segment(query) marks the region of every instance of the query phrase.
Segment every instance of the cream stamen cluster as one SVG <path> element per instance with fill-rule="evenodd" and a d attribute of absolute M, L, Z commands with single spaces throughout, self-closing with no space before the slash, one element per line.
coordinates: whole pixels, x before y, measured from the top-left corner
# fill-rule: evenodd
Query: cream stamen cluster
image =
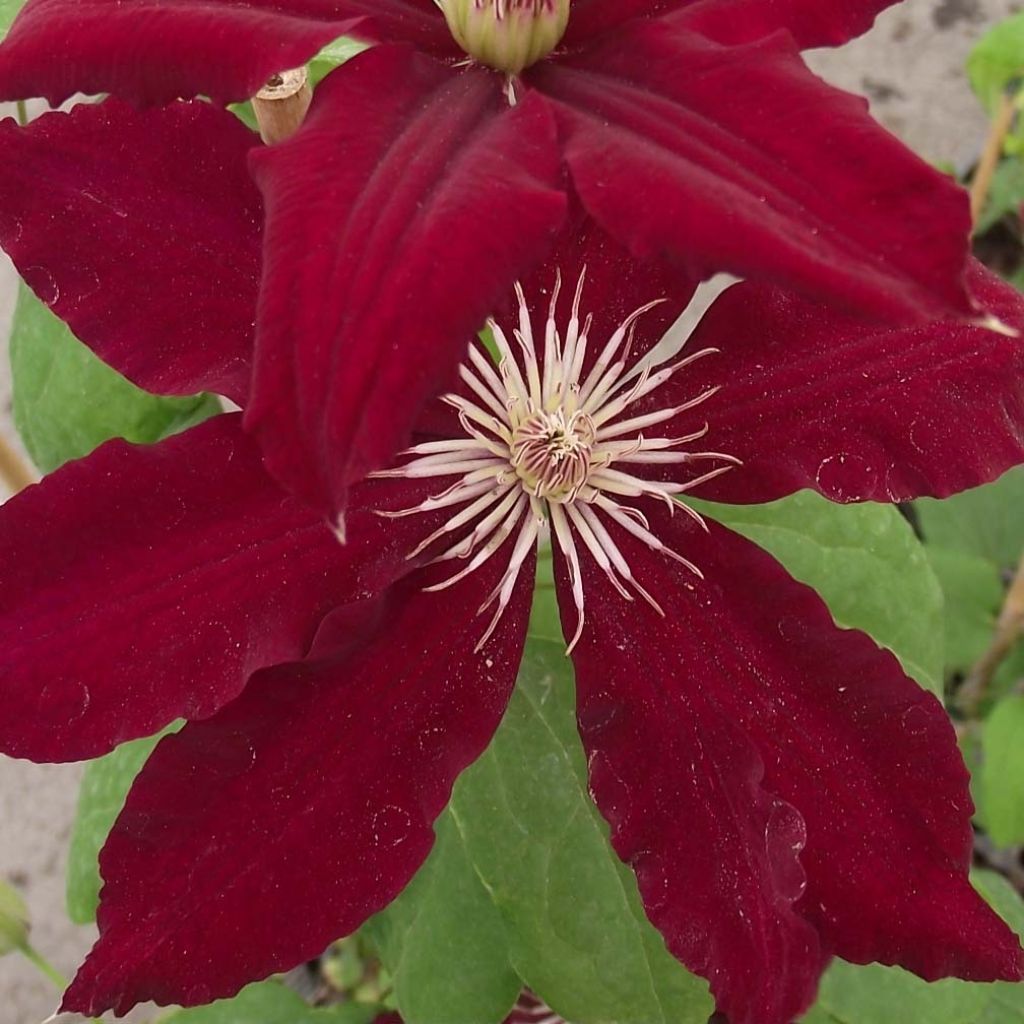
<path fill-rule="evenodd" d="M 443 399 L 457 410 L 464 437 L 421 443 L 405 451 L 410 461 L 375 475 L 408 478 L 458 477 L 448 488 L 414 507 L 380 515 L 404 516 L 451 508 L 454 514 L 408 556 L 414 558 L 449 534 L 467 533 L 434 557 L 431 562 L 461 561 L 464 567 L 429 589 L 442 590 L 472 574 L 514 536 L 509 563 L 498 585 L 479 610 L 496 609 L 477 649 L 491 636 L 506 608 L 525 560 L 547 526 L 567 563 L 578 623 L 568 651 L 578 642 L 586 621 L 579 544 L 587 551 L 625 600 L 634 601 L 634 591 L 662 615 L 658 602 L 636 579 L 608 528 L 611 523 L 700 576 L 698 566 L 666 546 L 652 533 L 646 516 L 623 499 L 655 497 L 707 528 L 698 512 L 673 498 L 731 469 L 739 461 L 724 453 L 683 449 L 708 434 L 708 425 L 683 437 L 648 437 L 645 432 L 707 401 L 719 388 L 708 388 L 682 404 L 632 416 L 629 410 L 687 366 L 718 351 L 705 348 L 662 367 L 636 365 L 630 354 L 637 320 L 662 300 L 638 308 L 612 333 L 585 375 L 592 318 L 579 318 L 585 269 L 577 284 L 570 318 L 563 335 L 557 328 L 554 317 L 562 281 L 557 277 L 542 339 L 535 339 L 526 298 L 520 285 L 516 286 L 520 320 L 513 334 L 519 357 L 504 330 L 493 320 L 488 322 L 500 359 L 497 367 L 478 343 L 472 343 L 459 375 L 472 397 L 451 393 Z M 685 466 L 706 460 L 723 464 L 684 481 L 651 481 L 630 473 L 630 467 L 656 464 Z"/>

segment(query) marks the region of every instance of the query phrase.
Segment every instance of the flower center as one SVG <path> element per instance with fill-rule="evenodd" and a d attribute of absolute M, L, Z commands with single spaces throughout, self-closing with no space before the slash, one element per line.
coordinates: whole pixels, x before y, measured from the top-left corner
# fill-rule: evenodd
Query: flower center
<path fill-rule="evenodd" d="M 570 0 L 437 0 L 443 12 L 452 35 L 465 52 L 480 63 L 512 75 L 517 74 L 549 54 L 560 42 L 568 25 Z"/>
<path fill-rule="evenodd" d="M 471 574 L 510 542 L 509 561 L 499 584 L 481 608 L 497 607 L 477 649 L 491 636 L 511 598 L 521 568 L 546 527 L 566 561 L 579 622 L 570 652 L 585 626 L 581 549 L 588 553 L 626 602 L 639 596 L 660 613 L 658 602 L 635 577 L 613 533 L 628 534 L 654 552 L 673 558 L 699 577 L 700 568 L 659 541 L 637 501 L 653 498 L 705 525 L 699 513 L 675 498 L 737 466 L 740 461 L 722 452 L 694 450 L 689 445 L 708 434 L 708 425 L 675 435 L 653 430 L 703 404 L 719 390 L 712 386 L 675 406 L 653 398 L 678 371 L 718 351 L 704 348 L 668 365 L 638 365 L 631 353 L 636 320 L 658 303 L 654 301 L 634 311 L 601 346 L 591 351 L 591 319 L 579 317 L 585 270 L 578 281 L 570 317 L 561 331 L 555 321 L 561 282 L 557 276 L 542 337 L 536 337 L 523 289 L 516 285 L 519 310 L 518 326 L 509 337 L 497 322 L 488 321 L 500 359 L 494 364 L 479 345 L 472 344 L 459 373 L 466 390 L 443 397 L 458 412 L 462 436 L 420 443 L 403 453 L 412 459 L 372 475 L 379 477 L 445 478 L 445 488 L 414 507 L 379 513 L 393 518 L 451 508 L 450 518 L 408 554 L 413 559 L 447 537 L 449 542 L 430 562 L 462 561 L 465 566 L 429 589 L 444 590 Z"/>
<path fill-rule="evenodd" d="M 513 429 L 511 443 L 512 464 L 528 493 L 548 501 L 565 502 L 573 500 L 590 476 L 597 433 L 592 418 L 582 410 L 568 414 L 563 407 L 551 412 L 534 413 Z"/>

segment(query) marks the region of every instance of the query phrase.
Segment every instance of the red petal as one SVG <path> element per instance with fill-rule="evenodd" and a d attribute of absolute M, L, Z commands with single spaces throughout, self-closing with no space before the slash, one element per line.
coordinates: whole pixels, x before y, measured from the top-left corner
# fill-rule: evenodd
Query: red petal
<path fill-rule="evenodd" d="M 658 17 L 667 11 L 679 10 L 680 0 L 573 0 L 569 22 L 561 47 L 572 50 L 585 45 L 593 38 L 617 29 L 632 19 L 639 18 L 649 19 Z M 686 3 L 692 0 L 682 0 Z"/>
<path fill-rule="evenodd" d="M 5 572 L 0 594 L 0 631 L 5 639 L 0 681 L 4 696 L 0 727 L 0 750 L 11 756 L 60 761 L 96 757 L 122 741 L 150 734 L 177 717 L 204 717 L 237 695 L 252 670 L 304 654 L 322 616 L 334 605 L 375 590 L 395 576 L 426 523 L 412 520 L 387 521 L 365 510 L 349 516 L 350 543 L 343 548 L 317 515 L 302 509 L 265 475 L 256 448 L 233 415 L 219 417 L 157 445 L 140 448 L 112 441 L 84 460 L 65 466 L 0 509 L 0 556 Z M 368 508 L 405 503 L 407 496 L 390 483 L 364 486 L 356 497 Z"/>
<path fill-rule="evenodd" d="M 560 190 L 554 122 L 543 100 L 534 94 L 509 110 L 498 75 L 478 70 L 460 73 L 401 47 L 377 47 L 344 64 L 321 85 L 304 128 L 291 141 L 253 154 L 253 170 L 267 201 L 266 268 L 259 317 L 256 378 L 246 426 L 259 434 L 271 472 L 306 499 L 332 514 L 343 506 L 346 486 L 385 462 L 405 443 L 423 404 L 450 384 L 471 336 L 512 288 L 514 280 L 541 257 L 564 217 L 566 201 Z"/>
<path fill-rule="evenodd" d="M 675 24 L 702 32 L 722 43 L 740 43 L 753 41 L 781 30 L 788 30 L 802 48 L 840 45 L 870 29 L 877 15 L 899 0 L 770 0 L 705 0 L 701 2 L 673 0 L 574 0 L 570 22 L 563 45 L 571 48 L 584 44 L 592 37 L 616 29 L 633 18 L 658 18 L 668 15 L 663 24 Z"/>
<path fill-rule="evenodd" d="M 274 73 L 304 64 L 326 44 L 347 33 L 371 40 L 409 41 L 442 55 L 460 54 L 432 0 L 188 0 L 55 0 L 29 0 L 0 47 L 0 100 L 44 96 L 55 106 L 75 93 L 114 93 L 139 104 L 160 104 L 179 97 L 209 96 L 219 103 L 244 100 L 256 93 Z"/>
<path fill-rule="evenodd" d="M 34 290 L 99 356 L 145 390 L 166 394 L 189 394 L 208 389 L 243 402 L 247 395 L 260 264 L 261 199 L 248 175 L 245 156 L 258 140 L 232 115 L 202 102 L 178 103 L 141 115 L 115 99 L 98 105 L 81 104 L 70 113 L 47 114 L 24 129 L 11 120 L 0 122 L 0 242 Z"/>
<path fill-rule="evenodd" d="M 962 282 L 969 226 L 966 196 L 956 184 L 920 160 L 871 120 L 863 101 L 830 88 L 810 73 L 784 38 L 777 35 L 746 47 L 723 47 L 699 35 L 637 21 L 582 57 L 538 66 L 529 76 L 556 104 L 573 180 L 589 213 L 638 255 L 669 254 L 700 277 L 721 269 L 773 280 L 894 322 L 972 311 Z"/>
<path fill-rule="evenodd" d="M 425 595 L 418 575 L 376 607 L 375 623 L 351 649 L 332 659 L 274 668 L 258 675 L 240 698 L 207 722 L 193 723 L 160 744 L 133 788 L 99 861 L 105 883 L 98 917 L 101 937 L 65 996 L 64 1008 L 92 1016 L 112 1007 L 119 1015 L 141 1000 L 190 1005 L 233 994 L 246 983 L 317 956 L 329 942 L 350 932 L 399 893 L 429 852 L 434 838 L 431 824 L 448 801 L 455 777 L 484 750 L 504 711 L 514 682 L 525 636 L 534 562 L 528 562 L 498 631 L 478 654 L 472 651 L 487 622 L 476 611 L 508 562 L 497 557 L 454 589 Z"/>
<path fill-rule="evenodd" d="M 793 581 L 770 555 L 720 526 L 705 540 L 659 512 L 662 538 L 672 545 L 688 544 L 709 583 L 697 591 L 711 592 L 712 610 L 680 588 L 679 622 L 687 626 L 672 632 L 694 657 L 701 646 L 716 653 L 715 699 L 755 742 L 766 766 L 765 785 L 797 808 L 807 824 L 808 840 L 801 859 L 808 875 L 808 891 L 799 908 L 812 920 L 838 955 L 856 962 L 898 963 L 930 980 L 950 975 L 976 980 L 1020 980 L 1024 959 L 1016 936 L 974 891 L 967 879 L 972 843 L 969 784 L 951 723 L 939 702 L 906 676 L 893 656 L 860 632 L 836 628 L 822 600 L 811 589 Z"/>
<path fill-rule="evenodd" d="M 664 936 L 670 951 L 692 970 L 708 979 L 719 1006 L 733 1024 L 787 1024 L 811 1003 L 826 956 L 813 929 L 792 907 L 803 891 L 804 877 L 798 858 L 804 826 L 797 811 L 762 786 L 763 767 L 757 749 L 718 707 L 692 651 L 672 641 L 662 620 L 640 601 L 628 607 L 586 557 L 583 570 L 587 622 L 575 655 L 579 728 L 588 753 L 591 793 L 612 828 L 612 843 L 620 857 L 635 869 L 647 915 Z M 557 577 L 565 634 L 575 631 L 575 612 L 563 558 L 559 558 Z M 635 569 L 649 561 L 622 544 Z M 671 603 L 675 595 L 663 586 L 654 594 L 659 601 Z M 696 633 L 703 627 L 680 619 L 680 624 Z"/>
<path fill-rule="evenodd" d="M 650 914 L 678 955 L 704 950 L 712 930 L 702 903 L 692 895 L 768 856 L 786 874 L 791 899 L 800 895 L 798 868 L 790 858 L 803 845 L 800 825 L 806 823 L 806 845 L 799 857 L 808 887 L 794 909 L 820 931 L 824 948 L 854 961 L 898 963 L 929 978 L 953 974 L 974 980 L 1020 977 L 1022 956 L 1018 941 L 968 884 L 971 802 L 952 727 L 938 702 L 905 676 L 894 658 L 861 633 L 837 629 L 817 594 L 792 580 L 768 554 L 714 523 L 705 535 L 684 516 L 671 517 L 662 506 L 645 502 L 644 511 L 661 541 L 697 562 L 706 580 L 688 576 L 620 531 L 614 534 L 634 572 L 667 612 L 663 620 L 638 600 L 624 616 L 622 603 L 592 564 L 586 568 L 587 626 L 576 652 L 582 734 L 593 758 L 606 759 L 610 771 L 594 777 L 595 793 L 611 820 L 619 852 L 633 858 L 665 828 L 677 837 L 685 856 L 667 847 L 654 871 L 642 856 L 638 872 Z M 719 721 L 727 723 L 760 756 L 762 797 L 778 800 L 783 809 L 777 838 L 766 842 L 754 816 L 745 846 L 729 850 L 694 885 L 688 843 L 703 849 L 691 830 L 723 812 L 717 789 L 735 766 L 733 748 L 741 744 Z M 770 989 L 782 978 L 805 978 L 808 964 L 779 965 L 766 950 L 753 957 L 736 945 L 724 949 L 717 982 L 719 1003 L 730 1019 L 782 1024 L 790 1018 L 778 1010 L 766 1015 L 736 985 L 751 973 Z M 689 728 L 690 746 L 675 745 L 681 724 L 698 713 L 702 720 Z M 632 808 L 643 807 L 651 820 L 649 836 L 637 812 L 616 796 L 629 790 Z M 765 898 L 746 893 L 745 913 L 763 913 Z M 663 873 L 669 880 L 652 908 L 651 900 Z M 646 653 L 642 673 L 635 672 L 636 649 Z M 618 822 L 620 803 L 633 834 Z M 677 879 L 671 875 L 673 856 L 681 866 Z M 678 932 L 691 944 L 672 946 Z"/>
<path fill-rule="evenodd" d="M 689 344 L 694 351 L 711 346 L 722 350 L 684 370 L 656 396 L 660 405 L 674 406 L 716 384 L 723 390 L 687 418 L 665 426 L 666 437 L 687 432 L 706 416 L 711 426 L 706 446 L 739 457 L 745 464 L 701 489 L 700 496 L 735 502 L 765 502 L 809 486 L 835 501 L 899 501 L 924 495 L 941 497 L 991 480 L 1024 460 L 1024 347 L 1019 339 L 949 320 L 880 333 L 876 325 L 761 284 L 745 283 L 728 290 L 708 312 Z M 975 262 L 967 276 L 974 296 L 985 310 L 1024 334 L 1024 300 L 1017 291 Z"/>
<path fill-rule="evenodd" d="M 666 19 L 666 23 L 697 30 L 723 43 L 742 43 L 756 40 L 777 31 L 786 30 L 794 37 L 802 49 L 826 46 L 838 46 L 869 30 L 879 14 L 901 0 L 770 0 L 703 0 L 692 3 Z"/>

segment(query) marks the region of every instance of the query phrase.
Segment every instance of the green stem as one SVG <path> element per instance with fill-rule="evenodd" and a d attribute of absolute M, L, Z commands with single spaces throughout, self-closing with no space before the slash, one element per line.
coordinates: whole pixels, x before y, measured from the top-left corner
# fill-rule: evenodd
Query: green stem
<path fill-rule="evenodd" d="M 19 947 L 24 956 L 59 989 L 63 991 L 67 986 L 68 982 L 45 957 L 26 941 L 23 945 Z"/>
<path fill-rule="evenodd" d="M 24 100 L 20 100 L 16 102 L 16 116 L 19 124 L 23 127 L 27 125 L 28 119 L 26 104 Z"/>

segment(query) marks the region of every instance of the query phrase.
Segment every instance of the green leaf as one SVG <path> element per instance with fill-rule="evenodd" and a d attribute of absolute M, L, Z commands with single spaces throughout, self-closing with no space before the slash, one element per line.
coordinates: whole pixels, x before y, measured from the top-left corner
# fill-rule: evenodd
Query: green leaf
<path fill-rule="evenodd" d="M 990 112 L 995 110 L 1000 97 L 1024 72 L 1024 12 L 1007 18 L 984 35 L 971 52 L 967 61 L 967 70 L 971 85 L 978 97 Z"/>
<path fill-rule="evenodd" d="M 836 960 L 823 977 L 816 1008 L 819 1013 L 823 1011 L 842 1024 L 892 1024 L 895 1019 L 932 1024 L 976 1024 L 977 1017 L 989 1002 L 987 986 L 971 984 L 952 979 L 929 983 L 899 968 L 891 968 L 878 965 L 857 966 Z"/>
<path fill-rule="evenodd" d="M 377 948 L 382 962 L 392 975 L 397 1006 L 406 1024 L 497 1024 L 507 1016 L 523 985 L 509 964 L 507 939 L 502 919 L 467 858 L 462 837 L 447 812 L 436 822 L 437 842 L 428 860 L 400 896 L 387 908 L 364 926 L 364 932 Z"/>
<path fill-rule="evenodd" d="M 987 559 L 1002 570 L 1015 567 L 1024 549 L 1024 518 L 1020 511 L 1024 506 L 1024 466 L 1010 470 L 994 482 L 942 500 L 919 499 L 915 504 L 925 542 L 930 545 L 968 553 Z"/>
<path fill-rule="evenodd" d="M 965 673 L 977 660 L 991 640 L 997 614 L 1002 602 L 1004 590 L 998 568 L 991 561 L 973 554 L 926 545 L 926 553 L 943 589 L 945 600 L 946 673 Z"/>
<path fill-rule="evenodd" d="M 378 1011 L 378 1007 L 351 1003 L 334 1007 L 320 1008 L 311 1007 L 296 993 L 276 982 L 271 981 L 250 985 L 232 999 L 220 1000 L 205 1006 L 175 1010 L 159 1018 L 158 1024 L 371 1024 Z"/>
<path fill-rule="evenodd" d="M 80 790 L 77 810 L 70 843 L 66 889 L 67 908 L 71 920 L 81 925 L 94 921 L 101 881 L 98 866 L 98 855 L 115 820 L 123 806 L 130 786 L 158 741 L 168 730 L 158 735 L 122 744 L 109 754 L 87 764 Z"/>
<path fill-rule="evenodd" d="M 310 63 L 310 80 L 314 88 L 323 78 L 337 67 L 368 48 L 368 44 L 352 38 L 344 36 L 330 43 L 315 56 Z"/>
<path fill-rule="evenodd" d="M 506 923 L 511 963 L 521 978 L 562 1016 L 578 1024 L 704 1024 L 713 1009 L 704 983 L 687 972 L 666 950 L 662 939 L 643 914 L 633 873 L 619 861 L 609 845 L 607 828 L 588 796 L 584 753 L 575 728 L 573 678 L 563 643 L 529 639 L 516 691 L 504 720 L 487 752 L 458 781 L 450 809 L 471 859 Z"/>
<path fill-rule="evenodd" d="M 815 588 L 826 602 L 839 625 L 863 630 L 898 657 L 907 673 L 925 688 L 941 696 L 943 676 L 942 589 L 909 525 L 894 507 L 876 504 L 837 505 L 811 492 L 803 492 L 766 505 L 734 506 L 700 503 L 699 510 L 756 542 L 776 557 L 795 578 Z"/>
<path fill-rule="evenodd" d="M 4 37 L 14 19 L 24 4 L 25 0 L 0 0 L 0 40 Z"/>
<path fill-rule="evenodd" d="M 1007 847 L 1024 842 L 1024 696 L 1012 695 L 1000 701 L 984 723 L 982 738 L 983 756 L 980 783 L 980 797 L 986 824 L 992 839 L 999 847 Z"/>
<path fill-rule="evenodd" d="M 538 550 L 538 557 L 535 588 L 528 629 L 529 636 L 556 644 L 565 644 L 560 622 L 557 595 L 554 578 L 552 551 L 548 545 Z"/>
<path fill-rule="evenodd" d="M 93 355 L 48 308 L 22 284 L 12 327 L 10 350 L 14 388 L 14 421 L 31 457 L 43 472 L 49 472 L 69 460 L 83 456 L 111 437 L 122 437 L 136 443 L 150 443 L 186 428 L 220 411 L 219 400 L 207 394 L 174 399 L 155 396 L 140 390 Z"/>

